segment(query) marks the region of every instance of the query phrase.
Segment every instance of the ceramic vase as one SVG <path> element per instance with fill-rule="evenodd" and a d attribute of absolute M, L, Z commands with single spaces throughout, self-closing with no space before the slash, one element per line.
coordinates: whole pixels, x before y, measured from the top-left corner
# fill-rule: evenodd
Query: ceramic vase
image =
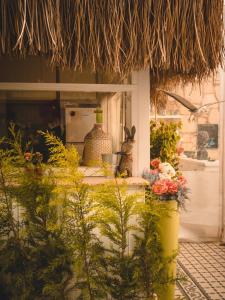
<path fill-rule="evenodd" d="M 104 132 L 102 128 L 102 124 L 100 124 L 96 123 L 93 128 L 85 137 L 84 142 L 83 161 L 83 165 L 88 166 L 99 166 L 99 165 L 102 161 L 102 154 L 112 154 L 112 139 L 110 135 Z"/>
<path fill-rule="evenodd" d="M 167 214 L 161 216 L 159 223 L 159 236 L 161 241 L 163 253 L 163 258 L 167 258 L 177 253 L 178 249 L 178 244 L 179 222 L 179 214 L 176 200 L 170 200 L 166 201 L 162 201 L 166 208 Z M 170 283 L 163 288 L 163 289 L 158 292 L 158 299 L 163 300 L 175 300 L 175 281 L 174 283 Z M 174 259 L 166 265 L 165 270 L 169 277 L 175 279 L 176 277 L 176 259 Z"/>

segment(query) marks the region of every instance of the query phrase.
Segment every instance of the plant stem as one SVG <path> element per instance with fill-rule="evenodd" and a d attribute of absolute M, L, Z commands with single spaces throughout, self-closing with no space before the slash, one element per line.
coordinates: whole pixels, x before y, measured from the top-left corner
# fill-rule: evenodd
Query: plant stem
<path fill-rule="evenodd" d="M 87 229 L 85 223 L 82 200 L 80 194 L 78 193 L 79 209 L 79 215 L 81 226 L 83 241 L 83 251 L 84 267 L 86 275 L 87 283 L 88 287 L 88 291 L 90 300 L 94 300 L 94 294 L 93 296 L 90 280 L 90 273 L 88 260 L 87 249 L 87 239 L 86 241 L 87 233 Z"/>
<path fill-rule="evenodd" d="M 121 259 L 123 259 L 125 254 L 126 246 L 126 231 L 124 227 L 125 227 L 124 221 L 123 208 L 123 203 L 120 190 L 119 187 L 119 185 L 116 178 L 115 180 L 116 182 L 117 196 L 119 200 L 120 211 L 119 212 L 120 219 L 121 231 Z"/>
<path fill-rule="evenodd" d="M 9 218 L 11 230 L 11 232 L 13 232 L 15 239 L 18 240 L 19 238 L 18 233 L 15 228 L 15 224 L 14 219 L 12 213 L 12 201 L 10 201 L 7 194 L 6 183 L 4 175 L 2 168 L 0 168 L 1 182 L 3 192 L 5 199 L 6 206 L 7 212 Z"/>

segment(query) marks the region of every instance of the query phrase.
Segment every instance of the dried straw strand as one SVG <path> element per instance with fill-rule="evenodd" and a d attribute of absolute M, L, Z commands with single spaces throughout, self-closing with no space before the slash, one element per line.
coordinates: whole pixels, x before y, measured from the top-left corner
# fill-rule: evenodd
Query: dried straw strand
<path fill-rule="evenodd" d="M 197 78 L 200 80 L 211 73 L 223 62 L 224 56 L 223 25 L 223 0 L 104 0 L 0 0 L 0 55 L 46 55 L 50 57 L 53 65 L 66 66 L 75 70 L 81 70 L 87 66 L 95 72 L 100 70 L 105 72 L 118 73 L 122 78 L 134 70 L 149 68 L 156 83 L 163 75 L 164 80 L 175 77 L 184 80 Z"/>

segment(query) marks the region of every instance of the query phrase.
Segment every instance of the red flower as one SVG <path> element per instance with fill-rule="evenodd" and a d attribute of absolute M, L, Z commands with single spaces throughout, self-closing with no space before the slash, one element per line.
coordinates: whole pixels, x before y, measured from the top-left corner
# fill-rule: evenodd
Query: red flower
<path fill-rule="evenodd" d="M 168 192 L 167 180 L 159 180 L 155 182 L 152 187 L 152 190 L 155 194 L 160 195 L 164 194 Z"/>
<path fill-rule="evenodd" d="M 27 161 L 31 161 L 32 157 L 32 154 L 30 152 L 26 152 L 24 155 L 25 160 Z"/>
<path fill-rule="evenodd" d="M 150 164 L 154 169 L 158 169 L 160 163 L 161 163 L 160 159 L 157 158 L 153 159 L 150 163 Z"/>

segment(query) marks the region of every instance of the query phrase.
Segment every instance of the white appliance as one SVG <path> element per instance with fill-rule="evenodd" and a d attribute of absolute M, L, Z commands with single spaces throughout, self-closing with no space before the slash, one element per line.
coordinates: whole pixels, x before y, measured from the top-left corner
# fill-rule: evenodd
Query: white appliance
<path fill-rule="evenodd" d="M 82 157 L 83 150 L 84 144 L 84 139 L 87 133 L 92 129 L 94 124 L 96 120 L 96 116 L 94 112 L 95 108 L 84 108 L 70 107 L 66 107 L 65 109 L 65 113 L 66 135 L 66 144 L 68 145 L 73 143 L 76 147 L 80 156 Z"/>

